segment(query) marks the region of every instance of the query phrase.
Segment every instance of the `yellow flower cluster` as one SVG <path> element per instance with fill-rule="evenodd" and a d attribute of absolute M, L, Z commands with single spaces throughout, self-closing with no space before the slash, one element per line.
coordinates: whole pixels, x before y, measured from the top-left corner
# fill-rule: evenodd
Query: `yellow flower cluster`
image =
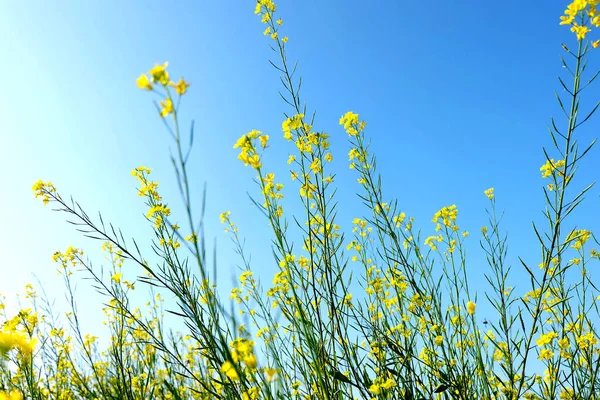
<path fill-rule="evenodd" d="M 227 223 L 230 221 L 230 217 L 231 213 L 230 211 L 227 211 L 220 214 L 220 222 L 223 223 Z"/>
<path fill-rule="evenodd" d="M 591 331 L 584 334 L 583 334 L 576 338 L 576 341 L 578 348 L 584 350 L 589 348 L 598 344 L 598 339 L 595 334 L 595 333 Z"/>
<path fill-rule="evenodd" d="M 360 150 L 356 148 L 352 148 L 349 152 L 348 154 L 349 158 L 349 161 L 351 161 L 355 159 L 355 158 L 362 163 L 366 162 L 367 152 L 364 150 Z"/>
<path fill-rule="evenodd" d="M 182 95 L 186 93 L 187 89 L 191 85 L 182 78 L 176 83 L 170 81 L 168 72 L 166 69 L 168 65 L 166 61 L 163 65 L 156 64 L 152 69 L 149 70 L 148 74 L 142 74 L 136 79 L 136 84 L 140 89 L 153 90 L 153 84 L 159 84 L 163 86 L 172 86 L 178 94 Z"/>
<path fill-rule="evenodd" d="M 225 232 L 233 231 L 231 232 L 236 233 L 238 232 L 238 228 L 236 227 L 234 222 L 230 219 L 231 211 L 227 211 L 220 214 L 220 222 L 223 224 L 227 224 L 228 226 L 229 227 L 225 228 Z"/>
<path fill-rule="evenodd" d="M 443 242 L 443 236 L 440 234 L 436 236 L 430 236 L 425 239 L 425 245 L 429 245 L 433 251 L 437 250 L 437 246 L 436 241 L 439 243 Z"/>
<path fill-rule="evenodd" d="M 138 192 L 138 196 L 147 196 L 151 201 L 152 205 L 147 214 L 147 218 L 154 222 L 157 229 L 164 224 L 164 217 L 169 216 L 171 211 L 168 207 L 160 202 L 162 199 L 157 190 L 159 184 L 148 180 L 147 175 L 151 173 L 151 169 L 143 166 L 141 166 L 134 169 L 131 174 L 142 184 Z"/>
<path fill-rule="evenodd" d="M 170 209 L 166 206 L 162 204 L 156 204 L 150 208 L 146 216 L 150 221 L 154 222 L 156 229 L 163 225 L 164 221 L 164 217 L 170 216 Z"/>
<path fill-rule="evenodd" d="M 289 275 L 285 269 L 275 274 L 273 281 L 274 286 L 267 291 L 267 296 L 273 298 L 272 308 L 276 308 L 281 302 L 285 302 L 289 291 L 291 287 L 289 277 Z"/>
<path fill-rule="evenodd" d="M 566 242 L 573 242 L 570 246 L 576 250 L 580 250 L 583 245 L 588 241 L 591 236 L 591 232 L 587 230 L 574 230 L 566 237 Z"/>
<path fill-rule="evenodd" d="M 467 304 L 467 313 L 471 315 L 473 315 L 475 312 L 476 307 L 476 303 L 472 302 L 473 301 L 468 301 Z"/>
<path fill-rule="evenodd" d="M 50 200 L 56 194 L 56 190 L 51 182 L 43 182 L 42 180 L 38 180 L 32 187 L 32 189 L 35 193 L 35 198 L 42 197 L 43 203 L 47 204 Z"/>
<path fill-rule="evenodd" d="M 309 154 L 313 153 L 313 146 L 319 147 L 323 149 L 327 149 L 330 145 L 328 141 L 329 135 L 322 133 L 316 133 L 309 130 L 312 128 L 310 125 L 304 125 L 305 132 L 307 132 L 305 136 L 299 136 L 295 142 L 296 146 L 301 153 Z M 315 174 L 320 172 L 320 167 L 314 163 L 311 168 Z"/>
<path fill-rule="evenodd" d="M 432 220 L 433 223 L 436 223 L 436 231 L 439 231 L 441 229 L 441 225 L 451 228 L 453 231 L 457 231 L 459 229 L 456 223 L 458 212 L 456 205 L 453 205 L 445 207 L 436 212 Z"/>
<path fill-rule="evenodd" d="M 352 230 L 353 234 L 354 233 L 358 232 L 361 237 L 366 237 L 368 234 L 372 232 L 372 227 L 367 227 L 367 221 L 359 218 L 354 218 L 352 222 L 353 225 L 355 225 Z"/>
<path fill-rule="evenodd" d="M 266 174 L 266 176 L 262 178 L 263 182 L 263 188 L 262 190 L 266 200 L 264 206 L 267 207 L 270 202 L 270 199 L 280 200 L 284 197 L 281 191 L 284 185 L 280 183 L 275 183 L 274 180 L 275 177 L 273 173 Z M 275 213 L 277 216 L 281 216 L 283 213 L 283 208 L 279 205 Z"/>
<path fill-rule="evenodd" d="M 551 176 L 555 171 L 559 173 L 559 175 L 563 175 L 563 172 L 559 170 L 559 168 L 563 168 L 565 165 L 565 160 L 557 160 L 555 163 L 554 159 L 549 159 L 551 160 L 547 160 L 545 164 L 541 167 L 540 166 L 540 170 L 542 173 L 542 178 L 547 178 Z"/>
<path fill-rule="evenodd" d="M 262 165 L 259 154 L 256 152 L 256 148 L 252 140 L 259 139 L 262 148 L 266 148 L 269 137 L 268 135 L 263 135 L 259 130 L 252 130 L 252 131 L 240 137 L 234 145 L 233 148 L 241 148 L 241 151 L 237 158 L 244 163 L 245 167 L 249 165 L 255 169 L 260 169 Z"/>
<path fill-rule="evenodd" d="M 115 250 L 114 244 L 108 241 L 103 243 L 102 247 L 102 251 L 107 252 L 110 256 L 106 258 L 110 261 L 114 268 L 113 272 L 111 276 L 111 280 L 118 285 L 122 282 L 125 286 L 131 290 L 135 290 L 135 285 L 128 281 L 122 279 L 122 273 L 115 271 L 121 268 L 126 258 L 123 255 L 123 251 L 120 249 Z M 161 238 L 161 245 L 163 245 L 164 239 Z"/>
<path fill-rule="evenodd" d="M 32 354 L 35 346 L 35 340 L 31 339 L 24 333 L 16 330 L 16 326 L 10 327 L 5 326 L 3 330 L 0 333 L 0 355 L 4 355 L 11 350 L 16 348 L 28 356 Z"/>
<path fill-rule="evenodd" d="M 560 17 L 560 25 L 571 25 L 571 31 L 576 34 L 577 40 L 582 41 L 590 31 L 591 33 L 591 28 L 588 24 L 588 22 L 591 26 L 600 27 L 600 16 L 598 12 L 597 7 L 600 2 L 597 0 L 574 0 L 568 5 L 564 15 Z M 597 48 L 600 44 L 600 40 L 592 42 L 592 47 Z M 577 17 L 579 17 L 579 21 L 577 21 Z"/>
<path fill-rule="evenodd" d="M 222 364 L 221 371 L 223 373 L 231 380 L 239 380 L 238 369 L 236 369 L 236 364 L 240 369 L 240 360 L 249 370 L 256 370 L 258 362 L 254 353 L 254 342 L 251 340 L 243 338 L 236 338 L 231 344 L 231 353 L 232 361 L 226 361 Z"/>
<path fill-rule="evenodd" d="M 52 259 L 54 262 L 58 262 L 62 263 L 64 268 L 66 268 L 69 262 L 73 265 L 71 266 L 76 266 L 79 261 L 80 257 L 84 254 L 82 250 L 74 248 L 70 245 L 65 252 L 66 253 L 61 253 L 58 251 L 53 254 Z"/>
<path fill-rule="evenodd" d="M 393 217 L 393 219 L 392 219 L 398 229 L 401 225 L 404 221 L 406 217 L 406 213 L 402 212 L 401 213 Z"/>
<path fill-rule="evenodd" d="M 379 376 L 375 378 L 372 384 L 369 388 L 369 391 L 375 395 L 380 395 L 383 391 L 388 390 L 396 386 L 396 382 L 389 376 L 383 377 L 385 376 Z"/>
<path fill-rule="evenodd" d="M 159 245 L 162 246 L 166 246 L 171 248 L 176 249 L 180 247 L 180 243 L 176 240 L 174 240 L 171 238 L 166 239 L 162 238 L 159 241 Z"/>
<path fill-rule="evenodd" d="M 304 121 L 304 114 L 295 114 L 282 122 L 283 137 L 289 141 L 294 141 L 302 159 L 306 161 L 307 165 L 302 162 L 297 162 L 303 171 L 290 171 L 292 180 L 300 178 L 301 181 L 300 192 L 301 197 L 308 199 L 314 199 L 319 187 L 325 189 L 329 183 L 333 182 L 333 176 L 324 176 L 324 163 L 333 161 L 333 157 L 331 153 L 322 154 L 324 153 L 316 150 L 327 150 L 330 146 L 329 135 L 323 132 L 312 132 L 312 126 Z M 324 186 L 320 186 L 311 180 L 313 176 L 321 180 Z M 296 160 L 296 155 L 290 155 L 288 159 L 288 165 Z M 278 209 L 278 216 L 282 215 L 282 210 Z M 317 204 L 313 203 L 309 206 L 312 208 Z M 306 171 L 310 169 L 311 175 Z"/>
<path fill-rule="evenodd" d="M 21 393 L 16 390 L 12 390 L 11 392 L 1 392 L 0 390 L 0 400 L 22 400 L 23 398 L 21 394 Z"/>
<path fill-rule="evenodd" d="M 277 19 L 273 24 L 273 14 L 276 9 L 275 3 L 271 0 L 257 0 L 254 13 L 261 16 L 261 22 L 269 25 L 263 32 L 264 35 L 270 35 L 271 39 L 278 40 L 279 36 L 278 28 L 283 24 L 283 20 Z M 288 36 L 281 38 L 281 42 L 284 44 L 288 42 Z"/>
<path fill-rule="evenodd" d="M 366 126 L 366 121 L 359 121 L 359 115 L 350 111 L 341 117 L 339 123 L 343 125 L 348 135 L 353 136 L 358 136 L 360 132 L 364 130 Z"/>
<path fill-rule="evenodd" d="M 159 183 L 150 181 L 146 177 L 151 173 L 151 169 L 143 166 L 141 166 L 134 169 L 131 174 L 136 177 L 141 184 L 141 186 L 138 192 L 138 196 L 149 197 L 156 202 L 160 202 L 161 198 L 158 193 L 157 190 Z"/>
<path fill-rule="evenodd" d="M 312 132 L 312 126 L 303 121 L 304 114 L 297 114 L 285 120 L 282 124 L 282 130 L 284 134 L 284 138 L 290 141 L 294 140 L 294 132 L 296 137 L 295 142 L 297 149 L 302 153 L 309 154 L 313 154 L 313 146 L 319 147 L 325 150 L 330 148 L 329 135 L 325 133 Z M 309 168 L 316 174 L 322 171 L 321 160 L 311 159 L 311 164 Z M 330 153 L 325 155 L 324 159 L 329 162 L 334 159 Z M 291 156 L 287 163 L 290 163 L 295 160 L 295 156 Z"/>
<path fill-rule="evenodd" d="M 271 0 L 257 0 L 257 4 L 256 4 L 254 13 L 263 16 L 263 21 L 261 22 L 266 23 L 271 16 L 271 12 L 272 13 L 276 11 L 276 7 L 275 3 Z M 266 14 L 266 19 L 265 17 Z"/>
<path fill-rule="evenodd" d="M 238 304 L 249 300 L 249 293 L 241 296 L 244 292 L 244 288 L 248 288 L 248 291 L 256 290 L 257 286 L 256 280 L 251 276 L 253 275 L 251 271 L 247 270 L 240 275 L 239 280 L 242 287 L 234 287 L 231 291 L 230 299 L 235 300 Z M 255 311 L 250 309 L 250 314 L 254 315 Z"/>
<path fill-rule="evenodd" d="M 551 344 L 554 339 L 558 338 L 558 334 L 552 331 L 547 333 L 539 335 L 541 336 L 536 341 L 536 342 L 539 348 L 546 345 Z"/>
<path fill-rule="evenodd" d="M 110 256 L 106 258 L 111 262 L 111 264 L 117 268 L 121 268 L 126 258 L 123 255 L 123 251 L 119 248 L 116 249 L 113 243 L 109 241 L 107 241 L 102 244 L 102 251 L 107 252 Z"/>
<path fill-rule="evenodd" d="M 285 120 L 282 124 L 282 130 L 284 134 L 284 138 L 291 141 L 293 139 L 292 132 L 300 129 L 304 125 L 303 120 L 304 114 L 297 114 Z"/>
<path fill-rule="evenodd" d="M 249 369 L 255 369 L 257 366 L 257 360 L 254 354 L 254 347 L 255 343 L 251 340 L 243 338 L 238 338 L 231 343 L 232 347 L 232 355 L 233 361 L 237 363 L 240 359 Z"/>
<path fill-rule="evenodd" d="M 147 74 L 141 74 L 136 81 L 137 88 L 153 91 L 154 87 L 153 84 L 159 84 L 166 88 L 170 86 L 174 88 L 177 94 L 182 97 L 187 91 L 187 87 L 192 86 L 181 77 L 177 83 L 170 81 L 169 74 L 167 70 L 168 62 L 161 65 L 157 64 L 152 68 L 151 68 Z M 174 112 L 173 102 L 169 92 L 167 89 L 167 95 L 164 100 L 160 101 L 161 108 L 160 113 L 161 117 L 165 118 L 168 115 Z"/>

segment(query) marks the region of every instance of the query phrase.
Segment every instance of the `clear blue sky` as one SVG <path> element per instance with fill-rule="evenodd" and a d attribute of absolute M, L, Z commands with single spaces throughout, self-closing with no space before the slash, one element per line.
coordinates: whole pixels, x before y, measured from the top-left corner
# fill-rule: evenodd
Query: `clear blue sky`
<path fill-rule="evenodd" d="M 246 191 L 257 194 L 252 172 L 237 161 L 233 143 L 244 133 L 257 128 L 274 138 L 268 162 L 288 186 L 289 198 L 298 192 L 288 179 L 286 160 L 290 149 L 281 137 L 282 112 L 291 112 L 276 93 L 281 89 L 277 73 L 267 61 L 274 56 L 251 1 L 160 2 L 156 1 L 46 1 L 4 2 L 0 7 L 0 53 L 2 57 L 3 94 L 0 98 L 0 168 L 2 174 L 2 275 L 0 289 L 10 300 L 37 274 L 51 298 L 63 298 L 63 288 L 50 255 L 71 245 L 82 247 L 101 266 L 100 242 L 85 239 L 64 221 L 67 214 L 55 213 L 32 196 L 31 185 L 39 179 L 52 181 L 66 199 L 71 194 L 92 217 L 101 211 L 104 218 L 122 229 L 125 237 L 150 238 L 143 200 L 136 195 L 136 182 L 129 172 L 138 165 L 150 166 L 173 210 L 181 204 L 167 152 L 171 142 L 151 102 L 153 96 L 135 87 L 135 78 L 158 62 L 169 61 L 170 74 L 193 83 L 180 111 L 184 127 L 195 118 L 197 135 L 190 165 L 193 192 L 199 205 L 202 183 L 207 182 L 206 232 L 209 246 L 218 241 L 220 281 L 228 285 L 237 260 L 219 222 L 219 213 L 230 210 L 267 285 L 277 266 L 271 256 L 269 226 L 247 198 Z M 488 2 L 460 1 L 412 2 L 378 1 L 369 3 L 343 0 L 279 1 L 291 61 L 299 58 L 299 73 L 304 77 L 302 97 L 317 114 L 316 129 L 331 133 L 339 193 L 340 221 L 349 233 L 351 218 L 366 215 L 357 196 L 356 175 L 348 169 L 346 136 L 337 120 L 350 109 L 366 120 L 387 198 L 398 198 L 400 208 L 415 219 L 425 237 L 433 232 L 432 215 L 443 206 L 457 204 L 460 226 L 472 232 L 469 267 L 476 284 L 481 284 L 486 266 L 478 246 L 479 230 L 486 222 L 484 189 L 496 187 L 498 209 L 506 211 L 504 228 L 509 231 L 510 263 L 516 268 L 512 282 L 523 282 L 517 254 L 536 267 L 540 253 L 530 222 L 540 219 L 543 201 L 539 168 L 545 161 L 541 146 L 552 146 L 546 127 L 552 115 L 560 116 L 552 90 L 559 90 L 561 40 L 574 47 L 574 36 L 557 22 L 567 2 Z M 581 187 L 597 178 L 598 148 L 583 163 L 576 187 Z M 79 281 L 82 307 L 90 310 L 100 308 L 86 281 Z M 598 215 L 598 189 L 593 189 L 580 215 Z M 597 118 L 580 131 L 582 147 L 597 136 Z M 598 228 L 597 218 L 580 218 L 578 228 Z M 597 84 L 585 94 L 591 100 L 599 92 Z M 589 66 L 595 70 L 600 58 L 594 53 Z M 91 330 L 98 323 L 87 321 Z"/>

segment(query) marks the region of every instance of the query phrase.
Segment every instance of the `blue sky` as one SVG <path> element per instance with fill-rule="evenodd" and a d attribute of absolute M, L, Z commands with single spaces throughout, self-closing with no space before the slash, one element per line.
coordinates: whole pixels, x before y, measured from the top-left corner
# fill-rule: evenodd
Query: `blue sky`
<path fill-rule="evenodd" d="M 284 112 L 291 112 L 276 93 L 282 86 L 268 59 L 275 59 L 251 1 L 176 2 L 165 6 L 165 2 L 46 2 L 4 2 L 0 26 L 4 94 L 0 98 L 1 153 L 3 226 L 0 239 L 3 257 L 0 290 L 14 306 L 14 297 L 36 274 L 51 298 L 62 299 L 64 291 L 50 255 L 71 245 L 84 248 L 98 267 L 103 262 L 99 242 L 84 238 L 64 221 L 67 216 L 34 199 L 30 186 L 39 179 L 52 181 L 65 199 L 72 195 L 92 217 L 101 211 L 104 219 L 121 228 L 125 237 L 150 238 L 143 200 L 136 195 L 136 182 L 129 172 L 138 165 L 150 166 L 166 200 L 175 211 L 181 203 L 167 151 L 173 147 L 151 101 L 153 97 L 135 87 L 135 78 L 158 62 L 169 61 L 170 74 L 193 83 L 179 112 L 185 127 L 194 119 L 197 133 L 190 167 L 193 194 L 199 206 L 202 186 L 207 183 L 206 233 L 210 249 L 216 239 L 218 250 L 219 281 L 228 286 L 238 261 L 218 219 L 221 212 L 230 210 L 257 268 L 268 283 L 276 268 L 268 243 L 271 238 L 268 224 L 247 198 L 246 192 L 257 194 L 252 172 L 237 161 L 233 145 L 239 136 L 255 128 L 271 135 L 273 143 L 266 162 L 288 185 L 288 197 L 296 196 L 297 190 L 289 181 L 285 161 L 292 150 L 280 135 Z M 439 208 L 456 203 L 461 227 L 471 231 L 469 266 L 475 285 L 483 285 L 484 259 L 478 247 L 479 230 L 486 222 L 484 189 L 496 187 L 498 209 L 505 210 L 504 228 L 509 232 L 509 261 L 515 268 L 514 282 L 524 282 L 517 255 L 536 266 L 540 252 L 530 223 L 540 220 L 544 203 L 539 168 L 545 161 L 541 147 L 552 145 L 545 125 L 560 113 L 552 90 L 559 90 L 561 41 L 575 48 L 574 35 L 557 23 L 566 2 L 505 2 L 433 1 L 425 9 L 420 2 L 374 1 L 366 8 L 364 1 L 280 1 L 279 7 L 291 60 L 299 59 L 299 74 L 303 75 L 302 97 L 311 111 L 316 110 L 316 129 L 332 135 L 334 161 L 331 169 L 337 176 L 340 222 L 349 233 L 351 220 L 366 214 L 355 194 L 360 188 L 347 162 L 348 143 L 338 120 L 345 111 L 356 111 L 368 124 L 367 133 L 378 161 L 386 197 L 399 199 L 399 208 L 414 218 L 424 237 L 434 233 L 430 219 Z M 101 298 L 92 295 L 88 281 L 79 281 L 82 308 L 89 312 L 88 329 L 97 330 Z M 599 191 L 594 187 L 574 224 L 590 230 L 598 226 L 597 216 Z M 597 148 L 582 162 L 576 188 L 594 181 L 598 164 Z M 597 118 L 578 131 L 582 147 L 597 136 Z M 592 86 L 582 106 L 589 106 L 598 90 Z M 597 66 L 598 56 L 592 53 L 590 68 Z"/>

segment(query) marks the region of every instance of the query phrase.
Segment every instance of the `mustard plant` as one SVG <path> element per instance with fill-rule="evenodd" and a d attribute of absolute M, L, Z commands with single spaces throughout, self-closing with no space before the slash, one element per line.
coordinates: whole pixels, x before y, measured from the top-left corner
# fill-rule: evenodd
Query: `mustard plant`
<path fill-rule="evenodd" d="M 89 217 L 78 203 L 65 201 L 50 182 L 38 181 L 33 187 L 36 196 L 57 205 L 85 235 L 101 240 L 111 265 L 108 275 L 92 265 L 79 248 L 54 253 L 72 309 L 67 315 L 70 334 L 53 315 L 53 306 L 45 299 L 40 307 L 32 285 L 25 290 L 33 306 L 5 319 L 0 336 L 0 399 L 46 398 L 302 399 L 599 399 L 600 350 L 596 325 L 600 292 L 589 271 L 600 257 L 594 234 L 570 221 L 593 184 L 574 190 L 580 160 L 591 151 L 594 141 L 580 150 L 577 129 L 591 118 L 600 103 L 580 116 L 581 95 L 600 72 L 587 76 L 587 57 L 600 43 L 588 39 L 600 23 L 597 0 L 574 0 L 559 21 L 575 34 L 576 49 L 563 44 L 562 65 L 569 79 L 558 78 L 564 93 L 556 96 L 564 118 L 550 120 L 551 147 L 543 148 L 541 176 L 547 182 L 543 188 L 545 226 L 532 224 L 542 253 L 537 267 L 520 258 L 520 266 L 529 276 L 528 289 L 511 283 L 507 234 L 502 231 L 494 187 L 481 193 L 489 199 L 488 222 L 481 230 L 480 244 L 490 267 L 485 276 L 491 289 L 481 295 L 471 287 L 466 246 L 470 233 L 460 228 L 457 205 L 448 205 L 432 214 L 431 226 L 422 232 L 396 201 L 387 197 L 367 135 L 367 124 L 354 111 L 343 112 L 339 122 L 349 139 L 348 165 L 356 173 L 365 213 L 348 222 L 339 219 L 330 135 L 318 129 L 316 117 L 300 94 L 301 82 L 287 57 L 288 37 L 273 0 L 257 0 L 255 9 L 277 59 L 270 62 L 279 73 L 284 90 L 280 95 L 288 107 L 281 125 L 283 140 L 290 145 L 289 172 L 302 204 L 302 213 L 289 216 L 284 199 L 284 180 L 263 165 L 274 136 L 252 128 L 233 144 L 239 160 L 254 173 L 258 191 L 253 203 L 263 214 L 272 234 L 272 250 L 276 272 L 269 287 L 258 278 L 243 243 L 243 233 L 228 210 L 219 215 L 241 260 L 241 275 L 227 300 L 216 283 L 216 264 L 209 268 L 203 229 L 204 205 L 199 215 L 193 213 L 188 163 L 194 137 L 194 123 L 186 137 L 178 113 L 191 85 L 183 79 L 172 81 L 165 62 L 138 76 L 137 87 L 160 96 L 156 109 L 176 147 L 171 159 L 185 210 L 185 229 L 172 220 L 171 210 L 146 166 L 132 170 L 148 209 L 146 217 L 156 235 L 151 245 L 158 262 L 143 254 L 135 240 L 128 244 L 121 232 Z M 82 333 L 71 277 L 76 268 L 94 281 L 94 287 L 108 300 L 104 309 L 111 343 L 100 352 L 96 337 Z M 184 322 L 187 333 L 166 331 L 161 293 L 168 293 L 178 308 L 165 311 Z M 133 305 L 130 293 L 145 284 L 152 298 L 145 313 Z M 497 313 L 483 320 L 477 308 L 485 298 Z M 125 279 L 136 265 L 142 275 L 135 281 Z M 246 315 L 251 327 L 241 323 L 235 312 Z"/>

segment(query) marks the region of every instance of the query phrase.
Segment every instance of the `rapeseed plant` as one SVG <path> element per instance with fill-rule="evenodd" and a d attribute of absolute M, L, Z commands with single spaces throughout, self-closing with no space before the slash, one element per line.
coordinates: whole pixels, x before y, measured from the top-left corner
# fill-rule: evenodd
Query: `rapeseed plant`
<path fill-rule="evenodd" d="M 350 139 L 349 167 L 355 171 L 367 213 L 352 220 L 352 237 L 348 241 L 338 219 L 334 175 L 328 170 L 333 158 L 328 134 L 318 130 L 314 115 L 310 118 L 285 54 L 289 41 L 273 0 L 257 0 L 255 10 L 280 61 L 272 64 L 281 74 L 289 116 L 282 123 L 282 136 L 292 149 L 287 162 L 306 214 L 289 217 L 284 208 L 283 182 L 262 164 L 274 137 L 253 128 L 232 146 L 239 150 L 238 159 L 256 175 L 260 199 L 254 202 L 265 215 L 273 234 L 273 253 L 278 270 L 267 290 L 256 277 L 242 244 L 242 236 L 229 210 L 220 215 L 244 268 L 229 299 L 254 325 L 250 328 L 240 324 L 219 294 L 207 264 L 204 236 L 193 218 L 187 164 L 190 148 L 184 149 L 178 109 L 191 84 L 182 79 L 171 81 L 166 62 L 137 77 L 137 87 L 161 95 L 157 108 L 177 147 L 172 159 L 186 211 L 186 229 L 170 221 L 171 209 L 160 194 L 158 183 L 150 180 L 151 170 L 143 165 L 132 171 L 148 209 L 146 216 L 157 237 L 152 246 L 162 262 L 150 263 L 134 242 L 135 251 L 128 247 L 123 235 L 92 221 L 78 204 L 65 202 L 51 182 L 38 181 L 32 188 L 45 204 L 53 201 L 92 237 L 101 239 L 112 266 L 107 279 L 79 250 L 71 247 L 52 256 L 63 278 L 71 306 L 68 331 L 54 317 L 49 303 L 39 304 L 32 285 L 25 289 L 32 306 L 9 318 L 0 302 L 4 320 L 0 334 L 0 399 L 35 398 L 188 399 L 600 399 L 600 349 L 595 322 L 599 315 L 600 291 L 590 278 L 591 264 L 600 258 L 600 252 L 590 246 L 598 243 L 592 231 L 567 226 L 566 219 L 581 202 L 592 185 L 576 193 L 571 188 L 579 163 L 594 144 L 579 152 L 575 131 L 595 113 L 579 118 L 581 93 L 598 75 L 582 83 L 587 54 L 600 44 L 585 38 L 600 27 L 599 1 L 574 0 L 559 20 L 576 35 L 576 52 L 563 45 L 574 66 L 562 60 L 574 80 L 570 85 L 560 79 L 569 99 L 557 99 L 568 120 L 564 129 L 553 119 L 550 130 L 553 148 L 544 152 L 540 176 L 548 182 L 543 189 L 548 229 L 533 224 L 542 252 L 538 271 L 522 260 L 521 265 L 530 277 L 531 288 L 521 297 L 508 283 L 507 236 L 501 231 L 494 188 L 483 191 L 490 203 L 489 221 L 481 230 L 481 244 L 488 260 L 490 291 L 484 294 L 498 314 L 482 320 L 488 332 L 483 332 L 477 304 L 484 300 L 469 288 L 465 242 L 470 233 L 460 228 L 457 205 L 448 205 L 433 214 L 431 232 L 425 239 L 396 201 L 386 200 L 366 135 L 367 123 L 350 110 L 338 120 Z M 95 335 L 82 334 L 71 280 L 75 267 L 83 269 L 108 300 L 104 311 L 111 338 L 108 347 L 100 352 Z M 169 312 L 185 321 L 187 334 L 165 332 L 161 297 L 153 288 L 167 291 L 180 307 Z M 146 283 L 152 292 L 145 313 L 133 307 L 128 295 Z M 293 217 L 302 236 L 301 249 L 290 241 L 289 222 Z M 125 279 L 135 263 L 144 273 L 137 283 Z M 359 272 L 364 294 L 351 293 L 352 281 Z M 532 371 L 533 360 L 545 370 Z M 188 253 L 197 270 L 190 269 Z M 571 284 L 574 271 L 579 279 Z"/>

